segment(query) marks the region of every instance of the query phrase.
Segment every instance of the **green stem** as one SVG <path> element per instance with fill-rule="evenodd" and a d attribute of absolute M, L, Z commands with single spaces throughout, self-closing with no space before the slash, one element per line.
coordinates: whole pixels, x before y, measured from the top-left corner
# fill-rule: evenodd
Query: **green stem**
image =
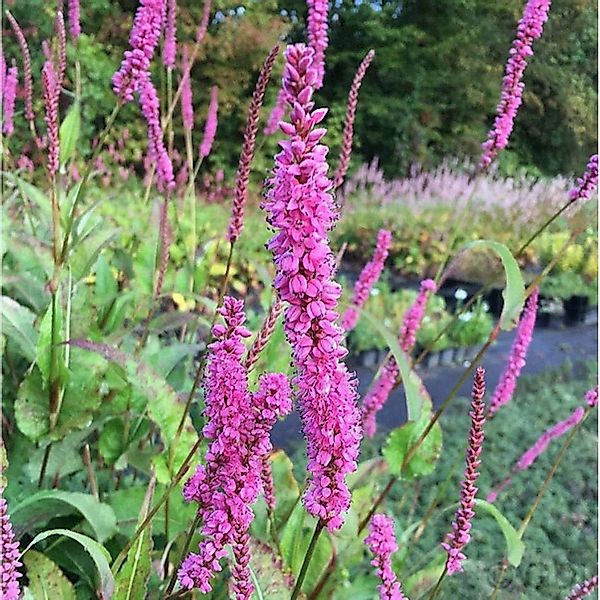
<path fill-rule="evenodd" d="M 200 512 L 197 513 L 187 533 L 180 557 L 180 559 L 177 564 L 181 562 L 186 555 L 190 547 L 191 543 L 194 533 L 200 524 L 201 518 Z M 169 596 L 173 589 L 177 580 L 177 569 L 174 569 L 173 573 L 171 577 L 167 588 L 165 592 L 165 596 Z"/>
<path fill-rule="evenodd" d="M 434 600 L 437 596 L 441 588 L 443 582 L 447 573 L 447 567 L 445 566 L 430 596 L 429 595 L 429 600 Z"/>
<path fill-rule="evenodd" d="M 319 538 L 324 528 L 324 522 L 320 519 L 316 525 L 314 532 L 308 547 L 299 573 L 291 596 L 291 600 L 296 600 L 301 592 L 303 582 Z"/>

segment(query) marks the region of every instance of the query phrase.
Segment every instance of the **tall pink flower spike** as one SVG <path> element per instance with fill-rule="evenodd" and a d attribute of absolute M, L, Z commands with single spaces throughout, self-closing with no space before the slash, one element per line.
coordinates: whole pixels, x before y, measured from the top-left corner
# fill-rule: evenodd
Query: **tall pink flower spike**
<path fill-rule="evenodd" d="M 214 85 L 211 89 L 209 106 L 205 126 L 203 139 L 201 143 L 199 153 L 201 158 L 205 158 L 210 154 L 217 130 L 218 96 L 218 87 Z"/>
<path fill-rule="evenodd" d="M 345 312 L 341 321 L 341 326 L 347 333 L 356 326 L 361 310 L 366 302 L 374 285 L 380 277 L 388 252 L 391 243 L 392 235 L 388 230 L 381 229 L 378 234 L 377 242 L 374 254 L 372 260 L 367 263 L 363 269 L 355 285 L 352 299 L 350 305 Z"/>
<path fill-rule="evenodd" d="M 380 600 L 407 600 L 402 591 L 401 586 L 392 568 L 392 555 L 398 550 L 398 546 L 395 535 L 393 519 L 383 514 L 376 514 L 371 518 L 370 525 L 370 533 L 365 539 L 365 543 L 368 547 L 374 556 L 371 565 L 377 568 L 377 574 L 382 583 L 378 587 Z"/>
<path fill-rule="evenodd" d="M 517 380 L 522 370 L 526 363 L 527 352 L 532 339 L 536 319 L 539 290 L 537 287 L 531 294 L 528 299 L 516 330 L 515 337 L 509 358 L 506 366 L 500 378 L 490 402 L 490 415 L 495 414 L 500 408 L 511 400 L 515 389 Z"/>
<path fill-rule="evenodd" d="M 590 157 L 586 170 L 582 177 L 578 179 L 574 188 L 570 190 L 569 195 L 571 202 L 582 201 L 589 200 L 594 191 L 597 189 L 598 181 L 598 155 L 596 154 Z"/>
<path fill-rule="evenodd" d="M 379 376 L 362 401 L 362 420 L 365 434 L 369 437 L 374 437 L 376 430 L 376 415 L 384 406 L 399 376 L 399 368 L 393 356 L 386 361 Z M 434 281 L 430 279 L 421 281 L 420 290 L 413 304 L 405 313 L 399 337 L 400 347 L 404 352 L 409 353 L 412 349 L 416 341 L 416 334 L 422 321 L 430 295 L 437 289 Z"/>
<path fill-rule="evenodd" d="M 18 580 L 22 575 L 19 570 L 22 565 L 20 559 L 21 555 L 18 541 L 16 541 L 7 510 L 7 501 L 2 497 L 0 497 L 0 525 L 1 529 L 0 536 L 0 597 L 4 600 L 18 600 L 20 593 L 20 588 Z M 4 491 L 0 489 L 0 494 Z"/>
<path fill-rule="evenodd" d="M 308 10 L 308 15 L 307 19 L 309 46 L 314 49 L 314 54 L 313 65 L 317 74 L 317 78 L 314 84 L 314 89 L 318 89 L 322 88 L 325 71 L 325 54 L 328 44 L 328 0 L 307 0 Z"/>
<path fill-rule="evenodd" d="M 471 424 L 466 455 L 466 465 L 463 480 L 461 484 L 461 495 L 459 504 L 452 527 L 452 532 L 448 534 L 442 545 L 448 555 L 446 567 L 449 576 L 463 571 L 462 561 L 466 559 L 463 550 L 470 540 L 470 532 L 474 515 L 475 499 L 478 489 L 475 484 L 479 476 L 480 456 L 484 439 L 485 409 L 484 397 L 485 393 L 485 371 L 482 367 L 478 367 L 474 379 L 470 416 Z"/>
<path fill-rule="evenodd" d="M 80 36 L 81 32 L 80 21 L 80 4 L 79 0 L 68 0 L 68 18 L 69 32 L 72 38 L 76 39 Z"/>
<path fill-rule="evenodd" d="M 3 132 L 6 136 L 10 136 L 14 131 L 14 116 L 18 79 L 18 69 L 13 59 L 13 64 L 8 70 L 5 82 L 3 88 Z"/>
<path fill-rule="evenodd" d="M 489 132 L 487 141 L 482 145 L 483 153 L 480 162 L 480 168 L 486 169 L 501 150 L 507 146 L 522 99 L 524 84 L 522 80 L 527 64 L 527 58 L 533 55 L 532 45 L 534 40 L 541 37 L 551 4 L 551 0 L 528 0 L 525 6 L 523 15 L 518 25 L 516 38 L 511 47 L 502 84 L 502 90 L 493 127 Z"/>
<path fill-rule="evenodd" d="M 318 125 L 326 115 L 326 109 L 316 109 L 311 99 L 318 73 L 314 64 L 314 50 L 301 43 L 287 47 L 283 83 L 291 110 L 290 123 L 283 122 L 279 125 L 288 138 L 280 142 L 282 149 L 277 156 L 264 207 L 268 214 L 268 221 L 277 232 L 269 243 L 276 266 L 275 286 L 282 301 L 288 304 L 284 314 L 284 328 L 292 349 L 298 403 L 307 445 L 309 483 L 303 499 L 308 512 L 319 519 L 332 531 L 340 527 L 350 504 L 350 493 L 345 481 L 346 475 L 355 471 L 361 437 L 360 417 L 356 404 L 357 397 L 356 382 L 342 361 L 348 352 L 343 344 L 343 332 L 337 324 L 337 304 L 342 289 L 333 279 L 335 263 L 327 235 L 338 216 L 332 197 L 326 157 L 329 148 L 319 142 L 327 131 Z"/>
<path fill-rule="evenodd" d="M 243 301 L 225 296 L 220 313 L 224 321 L 213 326 L 214 342 L 210 344 L 205 383 L 205 424 L 203 432 L 209 443 L 204 462 L 184 486 L 184 499 L 197 502 L 202 520 L 202 538 L 198 553 L 190 553 L 181 565 L 178 576 L 182 587 L 187 589 L 198 588 L 205 594 L 212 590 L 210 579 L 223 568 L 219 561 L 227 555 L 226 546 L 231 546 L 235 562 L 231 565 L 233 591 L 237 599 L 249 600 L 253 590 L 248 564 L 250 555 L 248 530 L 254 516 L 251 508 L 263 486 L 261 475 L 263 464 L 272 449 L 269 437 L 270 431 L 279 416 L 286 414 L 291 408 L 291 391 L 286 377 L 282 374 L 266 374 L 259 379 L 259 390 L 251 394 L 248 390 L 247 372 L 241 360 L 245 351 L 243 340 L 251 335 L 244 325 Z"/>
<path fill-rule="evenodd" d="M 175 65 L 177 51 L 176 34 L 177 12 L 177 4 L 176 0 L 167 0 L 167 5 L 165 27 L 163 50 L 163 64 L 168 68 L 174 69 Z"/>

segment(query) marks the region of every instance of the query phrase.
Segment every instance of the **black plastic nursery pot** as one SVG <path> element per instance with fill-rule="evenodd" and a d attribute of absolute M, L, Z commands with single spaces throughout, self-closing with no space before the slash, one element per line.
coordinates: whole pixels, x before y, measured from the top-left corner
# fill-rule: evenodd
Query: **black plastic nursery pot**
<path fill-rule="evenodd" d="M 563 300 L 564 318 L 565 324 L 570 325 L 581 323 L 585 321 L 587 311 L 589 302 L 589 298 L 587 296 L 575 295 L 567 299 Z"/>

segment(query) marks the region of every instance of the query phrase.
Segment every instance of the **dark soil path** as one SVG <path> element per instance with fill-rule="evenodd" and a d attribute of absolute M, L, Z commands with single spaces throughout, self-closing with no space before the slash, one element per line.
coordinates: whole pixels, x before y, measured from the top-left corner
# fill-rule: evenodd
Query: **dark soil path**
<path fill-rule="evenodd" d="M 523 370 L 523 375 L 534 374 L 559 366 L 568 361 L 574 364 L 596 359 L 598 355 L 598 325 L 593 323 L 571 327 L 536 328 L 528 354 L 527 363 Z M 439 406 L 464 370 L 461 366 L 438 367 L 427 370 L 423 369 L 418 372 L 431 396 L 434 406 Z M 495 344 L 489 349 L 484 358 L 483 365 L 486 369 L 488 386 L 491 390 L 495 387 L 509 355 L 514 335 L 513 331 L 501 333 Z M 406 408 L 403 391 L 400 389 L 393 392 L 385 406 L 378 416 L 378 431 L 390 430 L 406 422 Z M 276 425 L 272 435 L 274 446 L 293 452 L 301 438 L 299 415 L 295 412 Z M 355 370 L 360 383 L 359 390 L 362 398 L 376 371 L 354 364 L 351 358 L 348 363 L 350 368 Z M 467 381 L 460 391 L 460 395 L 466 396 L 470 393 L 471 381 Z"/>

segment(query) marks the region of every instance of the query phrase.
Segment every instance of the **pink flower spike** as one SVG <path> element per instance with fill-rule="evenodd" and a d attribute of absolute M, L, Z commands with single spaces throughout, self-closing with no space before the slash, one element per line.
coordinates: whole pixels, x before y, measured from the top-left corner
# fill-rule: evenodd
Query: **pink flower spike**
<path fill-rule="evenodd" d="M 0 537 L 0 555 L 1 553 L 0 568 L 1 575 L 0 584 L 0 597 L 6 600 L 18 600 L 20 593 L 20 588 L 18 580 L 22 575 L 18 570 L 22 565 L 20 559 L 21 555 L 18 541 L 16 541 L 7 510 L 7 502 L 2 496 L 0 499 L 0 524 L 1 528 Z"/>
<path fill-rule="evenodd" d="M 177 0 L 167 0 L 166 20 L 163 47 L 163 64 L 168 68 L 173 69 L 175 65 L 177 49 L 176 38 Z"/>
<path fill-rule="evenodd" d="M 369 437 L 374 437 L 376 430 L 376 415 L 382 409 L 395 385 L 399 375 L 399 369 L 393 357 L 386 361 L 380 374 L 363 400 L 361 409 L 364 432 Z M 404 316 L 399 338 L 401 348 L 405 353 L 410 353 L 416 341 L 416 334 L 422 321 L 430 295 L 437 289 L 434 281 L 430 279 L 421 281 L 420 290 L 414 302 L 406 312 Z"/>
<path fill-rule="evenodd" d="M 442 545 L 448 555 L 446 567 L 449 576 L 463 571 L 462 561 L 466 559 L 463 550 L 470 540 L 470 532 L 474 515 L 475 499 L 478 489 L 475 484 L 479 476 L 480 456 L 484 439 L 485 407 L 484 399 L 485 391 L 485 371 L 482 367 L 478 367 L 475 375 L 472 393 L 472 399 L 470 415 L 471 419 L 471 424 L 466 455 L 466 464 L 463 481 L 461 485 L 461 498 L 452 527 L 452 532 L 448 534 Z"/>
<path fill-rule="evenodd" d="M 328 44 L 328 0 L 307 0 L 308 10 L 308 15 L 307 19 L 309 44 L 315 51 L 313 62 L 313 66 L 316 70 L 316 79 L 314 83 L 315 89 L 320 89 L 323 84 L 325 69 L 325 54 Z"/>
<path fill-rule="evenodd" d="M 14 61 L 12 65 L 8 70 L 5 83 L 3 90 L 3 133 L 7 136 L 11 136 L 14 131 L 14 115 L 17 89 L 18 79 L 18 70 Z"/>
<path fill-rule="evenodd" d="M 59 135 L 58 112 L 58 104 L 57 81 L 53 66 L 51 61 L 45 61 L 42 71 L 42 86 L 45 105 L 45 120 L 47 128 L 48 146 L 48 170 L 52 178 L 58 172 L 59 164 Z"/>
<path fill-rule="evenodd" d="M 79 37 L 81 33 L 80 22 L 80 4 L 79 0 L 68 0 L 68 14 L 69 32 L 72 38 L 75 39 Z"/>
<path fill-rule="evenodd" d="M 506 366 L 502 374 L 491 399 L 489 411 L 491 415 L 495 414 L 500 408 L 511 400 L 515 389 L 517 380 L 526 362 L 527 351 L 532 339 L 536 319 L 539 289 L 535 288 L 527 301 L 522 315 L 516 330 L 515 337 L 509 358 Z"/>
<path fill-rule="evenodd" d="M 337 323 L 337 304 L 342 289 L 333 280 L 335 262 L 327 236 L 338 215 L 333 201 L 326 159 L 328 148 L 320 143 L 315 126 L 325 115 L 323 110 L 315 110 L 311 97 L 316 74 L 313 49 L 299 43 L 287 47 L 283 84 L 290 109 L 289 135 L 280 144 L 282 149 L 276 156 L 275 168 L 263 206 L 276 233 L 269 243 L 276 267 L 275 287 L 281 300 L 288 304 L 284 314 L 284 329 L 291 346 L 298 402 L 307 444 L 309 482 L 303 501 L 309 513 L 322 521 L 332 531 L 339 528 L 350 505 L 350 493 L 345 481 L 346 475 L 355 471 L 361 437 L 360 417 L 356 404 L 356 382 L 342 361 L 347 352 L 343 344 L 343 334 Z"/>
<path fill-rule="evenodd" d="M 183 46 L 181 67 L 182 75 L 181 109 L 184 128 L 189 131 L 193 130 L 194 122 L 194 114 L 192 94 L 189 57 L 188 46 Z"/>
<path fill-rule="evenodd" d="M 586 170 L 582 177 L 577 179 L 576 186 L 570 190 L 569 195 L 571 202 L 582 201 L 589 200 L 594 191 L 597 189 L 598 181 L 598 155 L 596 154 L 590 157 Z"/>
<path fill-rule="evenodd" d="M 132 101 L 134 92 L 138 91 L 140 84 L 145 83 L 148 78 L 149 67 L 158 43 L 164 24 L 166 13 L 166 0 L 140 0 L 129 39 L 131 50 L 126 51 L 119 70 L 114 75 L 112 81 L 114 91 L 122 101 L 127 102 Z"/>
<path fill-rule="evenodd" d="M 363 269 L 355 286 L 351 304 L 343 315 L 341 323 L 341 326 L 347 333 L 355 327 L 359 317 L 360 311 L 366 302 L 374 285 L 380 277 L 388 252 L 391 243 L 392 235 L 389 231 L 383 229 L 379 231 L 375 251 L 372 260 L 367 263 Z"/>
<path fill-rule="evenodd" d="M 30 122 L 34 121 L 35 117 L 33 109 L 33 79 L 32 74 L 31 59 L 27 41 L 18 23 L 11 13 L 7 10 L 6 14 L 15 35 L 21 51 L 23 66 L 23 72 L 25 96 L 25 117 Z"/>
<path fill-rule="evenodd" d="M 588 406 L 592 407 L 596 407 L 598 404 L 598 388 L 597 384 L 594 388 L 586 392 L 585 396 L 585 400 Z"/>
<path fill-rule="evenodd" d="M 210 154 L 215 137 L 217 128 L 218 98 L 218 87 L 214 86 L 211 89 L 210 102 L 208 110 L 203 139 L 201 144 L 199 153 L 201 158 L 205 158 Z"/>
<path fill-rule="evenodd" d="M 598 576 L 594 575 L 591 579 L 587 580 L 580 584 L 575 585 L 571 592 L 564 600 L 581 600 L 589 595 L 597 589 L 598 585 Z"/>
<path fill-rule="evenodd" d="M 543 27 L 548 17 L 551 0 L 527 0 L 522 17 L 518 25 L 516 38 L 513 42 L 509 55 L 503 80 L 501 94 L 493 127 L 489 132 L 487 141 L 482 145 L 483 151 L 479 166 L 482 170 L 488 167 L 500 151 L 507 146 L 522 99 L 524 84 L 522 80 L 527 64 L 527 58 L 533 55 L 532 45 L 534 40 L 540 38 L 543 32 Z"/>
<path fill-rule="evenodd" d="M 207 31 L 210 19 L 211 5 L 211 0 L 204 0 L 203 13 L 202 17 L 196 36 L 196 41 L 199 45 L 203 40 Z"/>
<path fill-rule="evenodd" d="M 371 565 L 377 568 L 377 574 L 382 582 L 378 587 L 380 600 L 406 600 L 401 587 L 393 570 L 392 565 L 392 556 L 398 549 L 394 528 L 394 523 L 391 518 L 383 514 L 376 514 L 371 518 L 370 525 L 370 533 L 365 539 L 365 543 L 374 556 Z"/>

